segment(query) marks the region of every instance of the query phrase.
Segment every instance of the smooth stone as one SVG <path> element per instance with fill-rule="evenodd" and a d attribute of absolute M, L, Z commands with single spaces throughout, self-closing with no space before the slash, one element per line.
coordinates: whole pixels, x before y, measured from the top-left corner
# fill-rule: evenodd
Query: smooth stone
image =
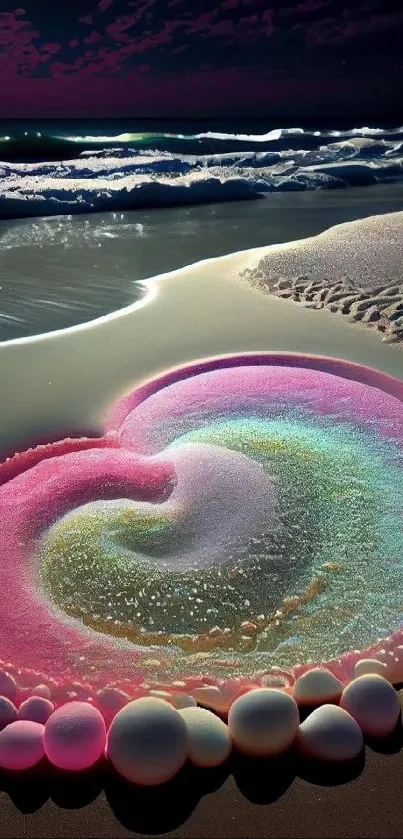
<path fill-rule="evenodd" d="M 179 771 L 186 761 L 188 745 L 188 737 L 186 725 L 180 714 L 165 700 L 153 697 L 143 697 L 127 704 L 114 718 L 108 733 L 107 746 L 107 756 L 117 771 L 128 780 L 137 784 L 150 786 L 167 782 Z"/>
<path fill-rule="evenodd" d="M 163 699 L 171 704 L 175 708 L 178 710 L 189 707 L 197 707 L 197 702 L 194 697 L 182 692 L 172 692 L 160 690 L 150 690 L 148 695 L 157 698 Z"/>
<path fill-rule="evenodd" d="M 197 703 L 196 699 L 188 694 L 179 692 L 177 693 L 173 692 L 170 696 L 170 702 L 175 709 L 179 711 L 184 709 L 197 708 Z"/>
<path fill-rule="evenodd" d="M 251 691 L 237 698 L 230 708 L 228 719 L 229 733 L 236 747 L 245 754 L 260 757 L 274 756 L 283 752 L 291 746 L 295 739 L 299 724 L 299 713 L 297 704 L 294 698 L 282 691 L 277 689 L 262 688 Z"/>
<path fill-rule="evenodd" d="M 196 699 L 197 703 L 217 711 L 218 712 L 225 712 L 228 708 L 228 700 L 223 694 L 218 686 L 200 686 L 192 689 L 192 696 Z"/>
<path fill-rule="evenodd" d="M 114 687 L 106 687 L 97 691 L 95 695 L 95 700 L 100 710 L 106 714 L 109 718 L 112 717 L 130 701 L 131 697 L 126 692 Z"/>
<path fill-rule="evenodd" d="M 312 712 L 299 727 L 296 743 L 306 757 L 319 760 L 341 762 L 355 759 L 363 749 L 363 735 L 360 727 L 354 718 L 343 709 L 336 705 L 330 704 L 324 704 Z"/>
<path fill-rule="evenodd" d="M 22 702 L 18 710 L 18 719 L 23 720 L 28 720 L 40 723 L 44 725 L 54 711 L 54 705 L 50 700 L 39 696 L 32 696 Z"/>
<path fill-rule="evenodd" d="M 44 741 L 46 754 L 50 762 L 61 769 L 79 771 L 92 766 L 100 757 L 104 751 L 106 738 L 105 722 L 100 711 L 89 703 L 73 701 L 67 703 L 56 710 L 49 718 L 45 726 Z"/>
<path fill-rule="evenodd" d="M 383 662 L 376 659 L 370 659 L 368 658 L 359 660 L 355 665 L 354 672 L 354 678 L 357 678 L 363 675 L 376 674 L 382 676 L 386 679 L 388 678 L 388 669 L 386 663 Z"/>
<path fill-rule="evenodd" d="M 8 673 L 6 671 L 0 670 L 0 696 L 4 696 L 14 702 L 16 698 L 17 694 L 17 685 L 15 679 Z"/>
<path fill-rule="evenodd" d="M 43 684 L 39 684 L 34 687 L 32 691 L 32 695 L 42 697 L 46 699 L 51 699 L 51 691 L 49 687 L 47 685 Z"/>
<path fill-rule="evenodd" d="M 0 766 L 4 769 L 18 771 L 26 770 L 34 766 L 41 761 L 44 756 L 44 727 L 42 724 L 28 720 L 18 720 L 8 725 L 0 734 Z"/>
<path fill-rule="evenodd" d="M 227 725 L 222 720 L 209 710 L 196 707 L 188 707 L 178 711 L 186 724 L 188 735 L 188 759 L 196 766 L 205 768 L 218 766 L 225 762 L 231 752 L 232 744 Z"/>
<path fill-rule="evenodd" d="M 293 687 L 293 696 L 299 706 L 307 706 L 339 701 L 344 685 L 334 674 L 324 668 L 314 668 L 297 678 Z"/>
<path fill-rule="evenodd" d="M 392 685 L 384 678 L 376 674 L 367 674 L 353 680 L 344 690 L 339 705 L 352 715 L 360 726 L 364 734 L 375 737 L 382 737 L 390 735 L 396 726 L 400 713 L 400 705 L 397 693 Z"/>
<path fill-rule="evenodd" d="M 4 729 L 9 724 L 14 722 L 17 718 L 17 710 L 15 706 L 11 700 L 4 696 L 0 696 L 0 731 Z"/>

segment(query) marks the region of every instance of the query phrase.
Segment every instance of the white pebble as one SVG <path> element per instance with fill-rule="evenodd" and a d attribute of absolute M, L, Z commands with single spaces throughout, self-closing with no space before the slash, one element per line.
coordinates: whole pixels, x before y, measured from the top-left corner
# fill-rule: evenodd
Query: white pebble
<path fill-rule="evenodd" d="M 373 674 L 377 674 L 386 678 L 388 677 L 387 669 L 388 670 L 386 663 L 383 662 L 376 659 L 361 659 L 355 664 L 354 673 L 354 678 L 357 678 L 363 675 Z"/>
<path fill-rule="evenodd" d="M 18 719 L 23 720 L 28 720 L 45 725 L 54 710 L 54 706 L 52 702 L 44 697 L 36 696 L 32 696 L 22 702 L 18 710 Z"/>
<path fill-rule="evenodd" d="M 335 705 L 325 704 L 312 712 L 299 727 L 297 738 L 297 745 L 306 757 L 319 760 L 330 761 L 347 761 L 356 758 L 363 749 L 363 735 L 360 727 L 354 718 L 343 709 Z"/>
<path fill-rule="evenodd" d="M 299 722 L 299 716 L 298 707 L 293 697 L 280 690 L 263 688 L 251 691 L 239 697 L 231 706 L 228 718 L 228 725 L 230 734 L 234 743 L 238 749 L 246 754 L 262 757 L 279 754 L 287 749 L 293 742 L 297 733 Z"/>
<path fill-rule="evenodd" d="M 293 689 L 293 695 L 299 706 L 316 705 L 333 702 L 338 702 L 342 693 L 344 686 L 342 682 L 331 672 L 323 668 L 314 668 L 296 679 Z"/>
<path fill-rule="evenodd" d="M 4 729 L 8 725 L 13 722 L 17 719 L 17 712 L 16 708 L 9 698 L 0 695 L 0 731 Z"/>
<path fill-rule="evenodd" d="M 197 767 L 215 767 L 225 762 L 231 750 L 232 744 L 227 725 L 218 717 L 209 710 L 196 707 L 188 707 L 178 712 L 184 720 L 188 731 L 188 759 Z"/>
<path fill-rule="evenodd" d="M 17 687 L 15 679 L 8 673 L 0 669 L 0 695 L 9 699 L 14 702 L 16 698 L 17 692 Z"/>
<path fill-rule="evenodd" d="M 341 707 L 353 716 L 360 726 L 364 734 L 376 737 L 387 736 L 392 733 L 397 723 L 400 713 L 400 706 L 397 692 L 390 683 L 377 674 L 367 674 L 353 680 L 344 690 L 340 702 Z"/>
<path fill-rule="evenodd" d="M 116 770 L 128 780 L 141 785 L 154 785 L 163 783 L 171 779 L 181 768 L 186 761 L 188 744 L 187 728 L 180 714 L 167 702 L 158 698 L 144 697 L 127 704 L 114 718 L 108 733 L 107 754 Z"/>

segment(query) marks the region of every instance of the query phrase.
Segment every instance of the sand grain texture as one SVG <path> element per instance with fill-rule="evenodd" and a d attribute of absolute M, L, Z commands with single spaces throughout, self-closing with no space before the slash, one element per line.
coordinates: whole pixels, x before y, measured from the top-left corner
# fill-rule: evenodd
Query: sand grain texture
<path fill-rule="evenodd" d="M 379 216 L 374 216 L 334 226 L 319 235 L 284 245 L 271 247 L 254 268 L 245 271 L 243 277 L 254 286 L 282 298 L 291 300 L 311 309 L 327 309 L 374 328 L 383 334 L 383 340 L 387 342 L 399 342 L 403 340 L 403 274 L 402 267 L 403 245 L 403 211 Z"/>

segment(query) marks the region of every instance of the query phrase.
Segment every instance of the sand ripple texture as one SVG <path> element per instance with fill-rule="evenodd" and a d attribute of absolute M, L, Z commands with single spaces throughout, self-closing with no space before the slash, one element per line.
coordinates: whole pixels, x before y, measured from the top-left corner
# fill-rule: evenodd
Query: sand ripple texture
<path fill-rule="evenodd" d="M 243 277 L 254 286 L 262 290 L 293 301 L 311 309 L 326 309 L 337 314 L 347 315 L 352 321 L 359 322 L 379 331 L 386 342 L 403 342 L 403 276 L 402 265 L 403 243 L 403 211 L 379 216 L 374 216 L 335 226 L 316 236 L 284 245 L 271 247 L 255 267 L 244 272 Z"/>

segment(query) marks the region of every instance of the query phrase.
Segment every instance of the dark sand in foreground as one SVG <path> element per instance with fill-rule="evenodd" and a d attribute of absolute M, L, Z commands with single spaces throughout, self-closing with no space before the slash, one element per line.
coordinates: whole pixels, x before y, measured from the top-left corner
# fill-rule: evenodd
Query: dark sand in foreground
<path fill-rule="evenodd" d="M 87 777 L 77 776 L 67 779 L 65 774 L 46 780 L 0 778 L 1 837 L 87 837 L 165 836 L 195 839 L 207 837 L 257 837 L 333 839 L 340 837 L 401 837 L 403 833 L 402 783 L 403 771 L 403 753 L 396 739 L 382 754 L 367 748 L 364 769 L 361 763 L 348 769 L 344 766 L 338 770 L 322 767 L 310 770 L 290 759 L 257 768 L 248 760 L 229 769 L 197 773 L 188 768 L 165 789 L 143 790 L 125 784 L 103 768 Z"/>

